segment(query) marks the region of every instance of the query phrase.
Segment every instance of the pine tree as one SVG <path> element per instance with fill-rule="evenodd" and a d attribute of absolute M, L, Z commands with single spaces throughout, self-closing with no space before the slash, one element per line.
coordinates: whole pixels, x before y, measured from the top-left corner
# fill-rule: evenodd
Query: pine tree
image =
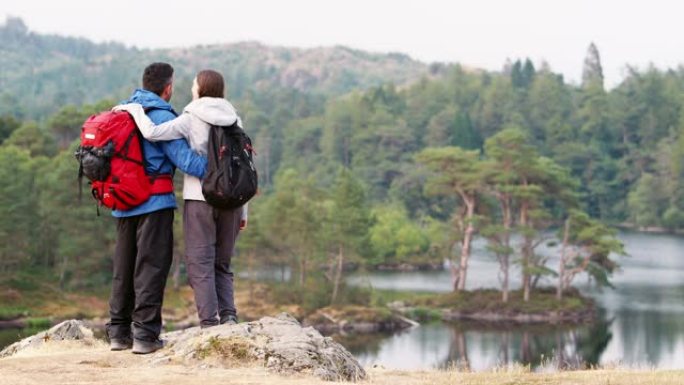
<path fill-rule="evenodd" d="M 338 174 L 332 194 L 332 211 L 329 216 L 330 224 L 330 235 L 338 257 L 333 269 L 333 290 L 330 303 L 335 303 L 338 297 L 340 286 L 342 280 L 345 263 L 352 257 L 361 255 L 366 244 L 371 221 L 369 208 L 367 206 L 364 188 L 348 169 L 342 168 Z"/>
<path fill-rule="evenodd" d="M 600 55 L 598 49 L 594 43 L 592 42 L 588 48 L 584 63 L 582 78 L 582 86 L 585 88 L 592 86 L 600 87 L 602 90 L 604 87 L 604 78 Z"/>
<path fill-rule="evenodd" d="M 469 151 L 456 147 L 443 147 L 441 148 L 428 148 L 417 154 L 416 159 L 419 163 L 423 164 L 431 174 L 426 185 L 426 194 L 458 197 L 461 205 L 454 216 L 455 220 L 456 234 L 454 238 L 460 241 L 461 245 L 458 263 L 451 261 L 452 285 L 454 291 L 460 291 L 465 289 L 468 265 L 472 247 L 472 242 L 477 230 L 476 218 L 477 202 L 484 189 L 483 178 L 479 156 L 479 150 Z"/>

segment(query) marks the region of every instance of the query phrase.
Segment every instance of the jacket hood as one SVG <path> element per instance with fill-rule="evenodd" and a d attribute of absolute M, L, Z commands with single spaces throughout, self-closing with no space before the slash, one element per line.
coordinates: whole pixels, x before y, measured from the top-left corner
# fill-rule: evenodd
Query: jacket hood
<path fill-rule="evenodd" d="M 166 110 L 173 112 L 173 107 L 159 96 L 153 92 L 138 88 L 134 92 L 128 101 L 124 103 L 136 103 L 140 104 L 145 108 L 149 108 L 151 107 Z"/>
<path fill-rule="evenodd" d="M 223 98 L 203 97 L 193 101 L 184 108 L 184 112 L 192 114 L 208 124 L 220 126 L 229 126 L 238 121 L 239 126 L 241 123 L 236 111 L 232 104 Z"/>

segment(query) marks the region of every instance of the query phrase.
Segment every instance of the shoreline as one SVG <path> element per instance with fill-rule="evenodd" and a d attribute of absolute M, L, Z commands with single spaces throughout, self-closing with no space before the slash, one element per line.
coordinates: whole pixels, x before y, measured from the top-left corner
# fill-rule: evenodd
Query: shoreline
<path fill-rule="evenodd" d="M 509 302 L 505 303 L 500 301 L 501 292 L 493 289 L 483 289 L 468 291 L 437 294 L 406 303 L 400 301 L 390 305 L 396 310 L 410 318 L 429 321 L 439 320 L 445 322 L 474 321 L 490 324 L 537 324 L 541 323 L 554 324 L 582 324 L 594 322 L 598 316 L 598 307 L 592 298 L 583 296 L 576 290 L 569 291 L 560 302 L 555 297 L 555 293 L 552 289 L 540 288 L 533 292 L 529 302 L 523 301 L 522 294 L 520 290 L 510 292 Z"/>
<path fill-rule="evenodd" d="M 596 312 L 591 309 L 586 311 L 569 313 L 557 312 L 553 312 L 526 314 L 511 314 L 487 312 L 480 312 L 470 313 L 455 311 L 446 311 L 443 317 L 443 321 L 447 322 L 466 321 L 477 321 L 495 324 L 505 323 L 508 324 L 537 324 L 541 323 L 548 324 L 581 324 L 593 322 L 596 317 Z"/>
<path fill-rule="evenodd" d="M 40 383 L 56 384 L 95 383 L 103 385 L 136 385 L 143 383 L 150 385 L 177 383 L 188 385 L 224 385 L 230 379 L 229 383 L 275 385 L 321 385 L 333 383 L 305 375 L 284 375 L 267 372 L 264 367 L 242 366 L 227 368 L 209 364 L 201 368 L 183 365 L 147 365 L 141 357 L 125 352 L 111 352 L 103 348 L 78 349 L 65 347 L 64 350 L 45 351 L 34 354 L 0 359 L 3 374 L 0 380 L 1 385 L 26 385 Z M 674 385 L 684 383 L 684 370 L 659 370 L 612 367 L 573 371 L 532 372 L 529 368 L 521 366 L 510 366 L 479 372 L 460 371 L 454 367 L 443 370 L 400 370 L 377 367 L 366 368 L 368 378 L 361 383 L 370 385 L 487 384 L 495 385 L 514 384 L 547 384 L 551 385 L 570 384 L 582 385 L 597 384 L 623 384 L 627 385 L 648 384 Z"/>
<path fill-rule="evenodd" d="M 684 235 L 684 229 L 669 229 L 664 227 L 654 226 L 638 226 L 634 224 L 630 223 L 624 223 L 624 222 L 611 225 L 621 230 L 633 231 L 634 232 L 648 234 L 659 234 L 680 235 Z"/>
<path fill-rule="evenodd" d="M 550 289 L 541 288 L 534 291 L 530 302 L 522 302 L 520 291 L 511 291 L 509 303 L 500 302 L 501 292 L 495 289 L 482 289 L 460 292 L 424 294 L 416 298 L 407 292 L 388 290 L 384 294 L 400 298 L 378 306 L 358 305 L 341 305 L 329 306 L 306 312 L 294 305 L 279 305 L 266 300 L 258 303 L 243 303 L 241 319 L 247 321 L 284 309 L 288 310 L 304 323 L 324 332 L 352 332 L 359 333 L 392 332 L 415 326 L 418 322 L 438 320 L 448 322 L 471 320 L 489 323 L 584 323 L 592 321 L 597 315 L 597 307 L 593 299 L 583 296 L 576 290 L 569 291 L 560 303 Z M 165 329 L 176 330 L 198 325 L 193 302 L 183 297 L 188 295 L 188 288 L 182 288 L 178 295 L 183 299 L 169 302 L 164 312 Z M 74 314 L 47 314 L 37 310 L 35 314 L 11 317 L 0 320 L 0 330 L 17 329 L 52 325 L 69 318 L 73 318 Z M 106 321 L 104 313 L 82 318 L 95 327 L 103 326 Z"/>

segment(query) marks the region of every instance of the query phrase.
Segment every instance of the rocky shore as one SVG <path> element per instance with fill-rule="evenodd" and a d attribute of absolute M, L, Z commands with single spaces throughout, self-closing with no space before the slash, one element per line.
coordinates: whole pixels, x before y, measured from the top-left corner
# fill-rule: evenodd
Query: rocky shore
<path fill-rule="evenodd" d="M 171 365 L 181 365 L 191 367 L 260 367 L 272 373 L 310 375 L 326 381 L 356 381 L 366 378 L 366 372 L 352 355 L 342 346 L 310 327 L 302 327 L 297 320 L 287 314 L 283 313 L 275 317 L 264 317 L 259 320 L 235 325 L 223 325 L 206 329 L 192 328 L 164 334 L 162 338 L 167 344 L 164 348 L 153 354 L 141 358 L 148 366 Z M 80 321 L 70 320 L 61 323 L 44 332 L 39 333 L 11 345 L 0 352 L 0 359 L 24 356 L 57 349 L 92 348 L 102 350 L 107 348 L 103 341 L 94 338 L 93 332 Z"/>

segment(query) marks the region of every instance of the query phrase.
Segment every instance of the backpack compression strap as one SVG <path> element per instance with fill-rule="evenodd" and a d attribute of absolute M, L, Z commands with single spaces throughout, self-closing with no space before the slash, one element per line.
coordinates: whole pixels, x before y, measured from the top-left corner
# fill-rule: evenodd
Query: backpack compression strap
<path fill-rule="evenodd" d="M 160 174 L 158 175 L 153 175 L 149 176 L 151 184 L 151 195 L 162 195 L 172 193 L 174 192 L 173 179 L 172 175 L 168 174 Z M 143 109 L 146 114 L 154 110 L 164 110 L 172 113 L 175 117 L 179 117 L 175 110 L 171 109 L 162 108 L 154 106 L 150 106 L 148 107 L 144 107 Z M 141 150 L 143 150 L 142 144 L 143 138 L 138 129 L 135 131 L 138 132 L 141 145 Z M 144 158 L 144 151 L 143 153 L 143 160 Z"/>
<path fill-rule="evenodd" d="M 173 180 L 171 174 L 160 174 L 158 175 L 150 176 L 151 187 L 150 191 L 151 195 L 160 195 L 172 193 L 174 192 Z"/>

